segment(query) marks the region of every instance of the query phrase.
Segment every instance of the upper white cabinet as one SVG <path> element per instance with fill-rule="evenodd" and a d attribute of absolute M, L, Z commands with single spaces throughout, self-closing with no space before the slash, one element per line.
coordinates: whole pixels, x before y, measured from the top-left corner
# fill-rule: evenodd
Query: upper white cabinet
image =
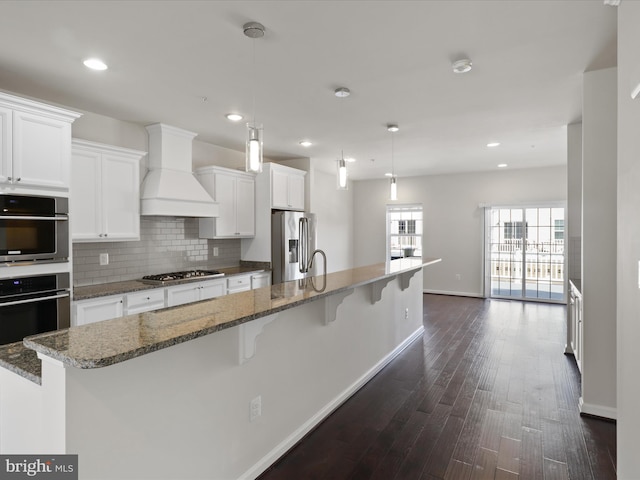
<path fill-rule="evenodd" d="M 219 167 L 205 167 L 196 170 L 195 175 L 205 189 L 219 205 L 219 216 L 215 218 L 200 218 L 199 223 L 199 238 L 240 238 L 253 237 L 255 233 L 255 178 L 253 174 L 233 170 Z"/>
<path fill-rule="evenodd" d="M 0 188 L 7 187 L 15 191 L 22 188 L 45 189 L 64 191 L 69 188 L 69 180 L 71 141 L 71 124 L 80 114 L 6 94 L 0 92 Z"/>
<path fill-rule="evenodd" d="M 136 240 L 140 239 L 139 194 L 139 162 L 146 153 L 82 140 L 73 139 L 70 204 L 72 238 L 73 242 L 95 242 Z"/>
<path fill-rule="evenodd" d="M 306 172 L 278 164 L 268 163 L 271 175 L 271 208 L 277 209 L 296 210 L 303 211 L 305 206 L 305 198 L 304 185 Z"/>

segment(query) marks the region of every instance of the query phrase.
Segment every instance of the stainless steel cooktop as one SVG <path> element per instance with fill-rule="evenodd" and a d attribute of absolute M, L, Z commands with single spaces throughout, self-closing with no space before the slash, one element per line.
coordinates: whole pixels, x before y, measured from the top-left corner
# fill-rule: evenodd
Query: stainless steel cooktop
<path fill-rule="evenodd" d="M 143 283 L 160 285 L 181 281 L 190 280 L 200 280 L 224 276 L 224 273 L 214 270 L 191 270 L 187 271 L 172 272 L 145 276 L 141 280 Z"/>

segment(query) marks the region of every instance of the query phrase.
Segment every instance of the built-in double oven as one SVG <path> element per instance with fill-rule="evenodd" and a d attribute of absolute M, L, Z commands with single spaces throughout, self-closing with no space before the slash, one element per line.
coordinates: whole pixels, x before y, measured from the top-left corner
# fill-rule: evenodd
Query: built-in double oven
<path fill-rule="evenodd" d="M 6 194 L 0 193 L 0 345 L 20 341 L 26 336 L 33 335 L 70 326 L 70 278 L 68 266 L 69 258 L 69 223 L 68 198 L 61 197 Z M 53 265 L 45 266 L 52 263 L 66 263 L 58 269 Z"/>

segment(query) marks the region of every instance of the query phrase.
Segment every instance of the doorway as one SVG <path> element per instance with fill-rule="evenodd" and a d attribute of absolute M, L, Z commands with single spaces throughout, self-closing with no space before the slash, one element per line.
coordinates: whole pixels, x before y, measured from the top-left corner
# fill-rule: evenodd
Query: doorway
<path fill-rule="evenodd" d="M 495 298 L 505 298 L 563 303 L 565 299 L 565 257 L 564 252 L 565 226 L 565 209 L 561 206 L 529 206 L 527 207 L 487 207 L 486 212 L 487 238 L 485 252 L 485 283 L 488 287 L 488 296 Z"/>

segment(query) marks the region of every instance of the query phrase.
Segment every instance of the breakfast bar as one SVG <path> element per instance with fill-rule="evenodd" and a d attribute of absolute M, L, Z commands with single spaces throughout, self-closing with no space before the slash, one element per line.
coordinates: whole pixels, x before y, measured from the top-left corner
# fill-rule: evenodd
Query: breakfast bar
<path fill-rule="evenodd" d="M 231 479 L 256 477 L 422 334 L 422 269 L 440 259 L 406 258 L 233 294 L 197 303 L 138 314 L 25 338 L 22 357 L 36 353 L 42 364 L 39 378 L 32 369 L 1 368 L 0 417 L 3 426 L 0 443 L 5 453 L 78 453 L 82 478 Z M 0 361 L 11 366 L 9 351 Z"/>

